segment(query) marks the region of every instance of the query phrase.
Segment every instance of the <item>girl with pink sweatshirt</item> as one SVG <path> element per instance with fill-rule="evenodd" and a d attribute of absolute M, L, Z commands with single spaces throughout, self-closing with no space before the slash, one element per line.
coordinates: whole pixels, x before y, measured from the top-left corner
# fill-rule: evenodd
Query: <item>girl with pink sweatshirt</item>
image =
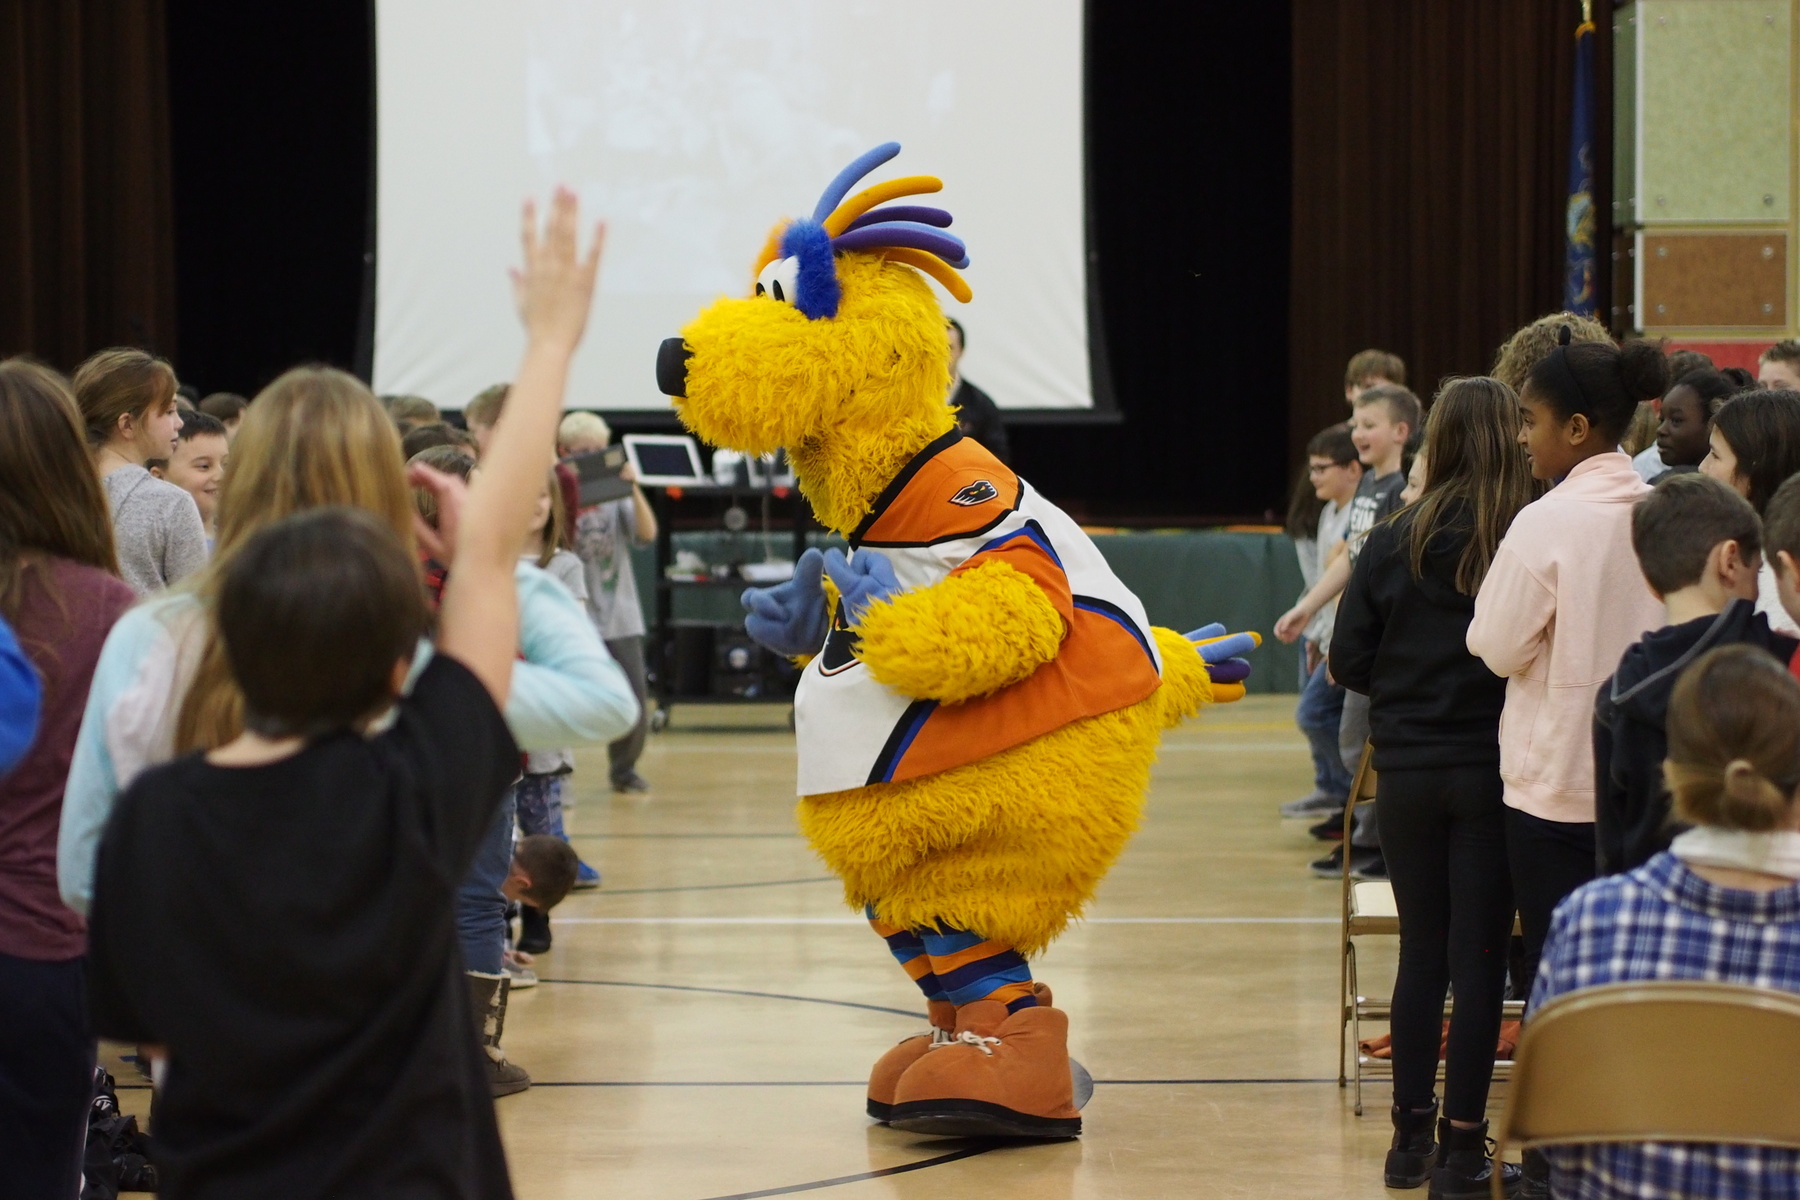
<path fill-rule="evenodd" d="M 1514 988 L 1529 988 L 1554 908 L 1569 892 L 1595 876 L 1593 710 L 1597 689 L 1613 672 L 1626 648 L 1663 621 L 1662 607 L 1645 582 L 1631 544 L 1631 511 L 1649 489 L 1617 446 L 1640 401 L 1662 395 L 1669 371 L 1660 348 L 1648 342 L 1569 344 L 1566 326 L 1561 343 L 1531 371 L 1520 395 L 1524 444 L 1535 478 L 1554 483 L 1550 491 L 1518 512 L 1477 594 L 1466 647 L 1508 681 L 1499 734 L 1510 871 L 1525 941 L 1526 973 Z"/>

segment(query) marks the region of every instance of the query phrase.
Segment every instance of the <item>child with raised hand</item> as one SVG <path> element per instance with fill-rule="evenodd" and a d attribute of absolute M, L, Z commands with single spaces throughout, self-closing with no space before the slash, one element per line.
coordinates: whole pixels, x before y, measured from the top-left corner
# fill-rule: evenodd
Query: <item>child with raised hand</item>
<path fill-rule="evenodd" d="M 1304 628 L 1303 685 L 1295 716 L 1296 724 L 1308 740 L 1314 764 L 1314 788 L 1311 794 L 1281 806 L 1282 817 L 1319 817 L 1342 812 L 1353 779 L 1339 753 L 1338 734 L 1345 691 L 1330 678 L 1326 662 L 1336 609 L 1334 600 L 1322 606 Z M 1351 505 L 1364 472 L 1349 432 L 1343 425 L 1333 425 L 1317 433 L 1307 445 L 1308 476 L 1305 484 L 1317 503 L 1310 531 L 1303 526 L 1300 514 L 1290 513 L 1289 532 L 1302 556 L 1302 572 L 1309 590 L 1345 550 L 1344 539 Z"/>
<path fill-rule="evenodd" d="M 1717 645 L 1741 643 L 1766 649 L 1785 665 L 1800 643 L 1771 631 L 1768 620 L 1755 610 L 1759 566 L 1763 562 L 1761 525 L 1751 504 L 1717 481 L 1692 472 L 1665 477 L 1633 510 L 1632 542 L 1646 581 L 1664 605 L 1665 623 L 1626 650 L 1613 676 L 1599 689 L 1594 716 L 1597 869 L 1602 876 L 1635 868 L 1666 847 L 1676 831 L 1669 826 L 1669 798 L 1662 774 L 1667 745 L 1664 721 L 1671 693 L 1682 670 L 1703 652 Z"/>
<path fill-rule="evenodd" d="M 1295 641 L 1318 612 L 1343 592 L 1363 543 L 1373 526 L 1399 510 L 1406 482 L 1407 452 L 1421 427 L 1421 406 L 1415 394 L 1400 385 L 1378 384 L 1362 391 L 1353 401 L 1352 439 L 1364 469 L 1349 511 L 1344 538 L 1345 551 L 1324 569 L 1318 582 L 1275 624 L 1274 635 L 1283 642 Z M 1368 697 L 1352 692 L 1344 693 L 1338 736 L 1339 752 L 1346 771 L 1353 773 L 1369 735 Z M 1383 865 L 1372 819 L 1361 819 L 1352 835 L 1353 848 L 1361 852 L 1353 858 L 1352 872 L 1360 876 L 1383 878 Z M 1311 864 L 1310 869 L 1318 877 L 1335 878 L 1342 873 L 1343 845 Z M 1317 837 L 1328 838 L 1341 832 L 1341 821 L 1330 814 L 1310 831 Z"/>
<path fill-rule="evenodd" d="M 1647 342 L 1571 342 L 1566 338 L 1530 370 L 1520 397 L 1523 443 L 1534 478 L 1555 484 L 1542 498 L 1525 507 L 1511 525 L 1476 598 L 1466 646 L 1508 682 L 1499 733 L 1510 868 L 1525 944 L 1525 984 L 1534 968 L 1556 903 L 1595 873 L 1592 707 L 1596 690 L 1614 669 L 1627 646 L 1663 622 L 1662 607 L 1643 579 L 1631 541 L 1632 508 L 1649 490 L 1617 443 L 1640 401 L 1661 395 L 1667 388 L 1667 363 L 1659 347 Z"/>
<path fill-rule="evenodd" d="M 520 638 L 515 564 L 549 455 L 570 358 L 583 332 L 599 250 L 578 257 L 574 196 L 559 191 L 542 241 L 527 206 L 524 269 L 514 280 L 528 341 L 511 408 L 496 429 L 465 506 L 460 484 L 420 467 L 412 479 L 438 492 L 440 528 L 418 532 L 435 557 L 452 562 L 439 615 L 436 652 L 407 696 L 399 698 L 427 614 L 416 562 L 391 527 L 370 513 L 341 507 L 305 510 L 255 532 L 237 552 L 220 585 L 217 623 L 244 701 L 243 733 L 223 745 L 147 771 L 121 797 L 101 845 L 92 918 L 91 994 L 97 1032 L 154 1046 L 161 1079 L 154 1112 L 164 1197 L 401 1195 L 488 1198 L 511 1195 L 482 1056 L 468 1032 L 469 1012 L 452 918 L 454 892 L 517 769 L 518 750 L 503 717 Z M 398 715 L 382 733 L 372 727 L 395 707 Z"/>

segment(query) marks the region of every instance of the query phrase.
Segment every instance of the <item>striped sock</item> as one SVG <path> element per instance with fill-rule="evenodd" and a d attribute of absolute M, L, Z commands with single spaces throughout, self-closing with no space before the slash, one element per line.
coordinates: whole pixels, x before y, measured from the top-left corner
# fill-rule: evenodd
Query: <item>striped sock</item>
<path fill-rule="evenodd" d="M 872 927 L 887 943 L 891 952 L 908 975 L 919 986 L 927 1001 L 943 1001 L 948 999 L 933 970 L 931 959 L 921 938 L 914 932 L 879 921 L 871 905 L 864 911 Z"/>
<path fill-rule="evenodd" d="M 1029 966 L 1018 952 L 1004 943 L 985 940 L 975 934 L 953 929 L 928 929 L 919 933 L 937 982 L 952 1002 L 959 1006 L 982 1000 L 994 1000 L 1005 1004 L 1010 1012 L 1037 1005 Z"/>

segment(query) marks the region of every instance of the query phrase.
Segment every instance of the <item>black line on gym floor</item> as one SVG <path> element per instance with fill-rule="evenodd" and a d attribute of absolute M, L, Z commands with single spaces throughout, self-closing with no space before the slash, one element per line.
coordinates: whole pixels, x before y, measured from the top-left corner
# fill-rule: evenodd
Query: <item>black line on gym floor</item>
<path fill-rule="evenodd" d="M 601 898 L 609 896 L 713 890 L 723 890 L 837 882 L 837 877 L 810 877 L 795 879 L 708 885 L 695 885 L 626 889 L 601 889 L 593 893 Z"/>
<path fill-rule="evenodd" d="M 1006 1143 L 994 1141 L 979 1143 L 941 1155 L 896 1166 L 844 1176 L 775 1188 L 708 1198 L 708 1200 L 757 1200 L 761 1198 L 788 1195 L 902 1174 L 977 1156 L 999 1148 Z"/>
<path fill-rule="evenodd" d="M 917 1020 L 929 1020 L 925 1014 L 909 1010 L 849 1001 L 738 989 L 617 981 L 543 978 L 540 984 L 565 984 L 667 990 L 785 1000 L 843 1007 L 906 1017 Z"/>
<path fill-rule="evenodd" d="M 595 1081 L 555 1081 L 533 1080 L 533 1087 L 611 1088 L 791 1087 L 866 1087 L 866 1080 L 834 1081 Z M 1334 1079 L 1327 1077 L 1312 1078 L 1223 1078 L 1094 1080 L 1095 1086 L 1179 1086 L 1202 1085 L 1311 1085 L 1336 1083 Z"/>

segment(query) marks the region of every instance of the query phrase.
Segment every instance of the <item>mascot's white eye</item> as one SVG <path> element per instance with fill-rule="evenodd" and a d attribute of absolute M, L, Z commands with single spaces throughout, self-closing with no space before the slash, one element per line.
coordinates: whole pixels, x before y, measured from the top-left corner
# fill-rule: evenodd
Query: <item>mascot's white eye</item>
<path fill-rule="evenodd" d="M 797 255 L 775 260 L 766 265 L 759 274 L 755 290 L 758 296 L 768 295 L 780 302 L 792 304 L 797 301 L 799 263 Z"/>

